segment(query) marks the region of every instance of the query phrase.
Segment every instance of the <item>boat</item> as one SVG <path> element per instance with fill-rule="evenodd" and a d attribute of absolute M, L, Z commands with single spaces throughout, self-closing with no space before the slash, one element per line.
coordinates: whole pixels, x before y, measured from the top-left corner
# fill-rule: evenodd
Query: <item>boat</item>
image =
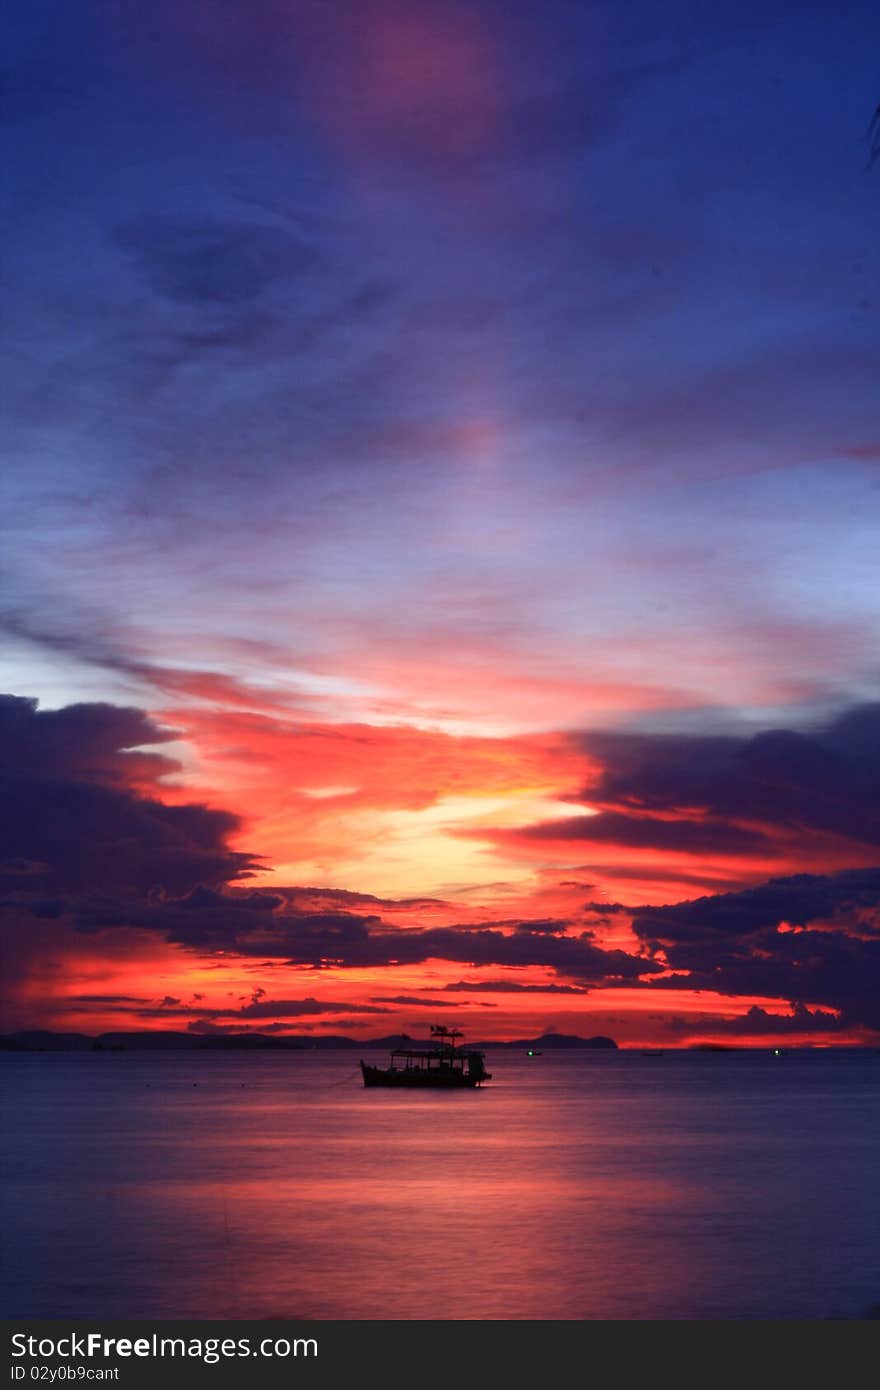
<path fill-rule="evenodd" d="M 459 1030 L 431 1025 L 431 1043 L 397 1048 L 391 1052 L 390 1066 L 383 1068 L 359 1061 L 365 1087 L 382 1086 L 395 1086 L 446 1089 L 467 1087 L 474 1088 L 491 1079 L 491 1074 L 486 1071 L 483 1052 L 458 1046 L 456 1041 L 464 1035 Z"/>

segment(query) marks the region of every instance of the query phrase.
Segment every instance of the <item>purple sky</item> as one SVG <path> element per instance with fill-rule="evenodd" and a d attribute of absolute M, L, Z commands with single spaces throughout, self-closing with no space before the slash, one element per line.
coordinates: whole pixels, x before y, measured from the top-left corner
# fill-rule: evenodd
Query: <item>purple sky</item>
<path fill-rule="evenodd" d="M 570 870 L 631 906 L 667 906 L 686 891 L 732 892 L 801 871 L 856 873 L 873 862 L 852 821 L 869 804 L 839 771 L 809 779 L 800 846 L 791 815 L 750 782 L 734 808 L 720 795 L 730 766 L 762 731 L 833 744 L 843 711 L 877 699 L 880 470 L 880 169 L 869 170 L 867 128 L 880 95 L 877 6 L 788 3 L 439 3 L 435 0 L 177 0 L 155 4 L 11 0 L 4 22 L 2 625 L 0 688 L 57 710 L 80 701 L 136 708 L 177 732 L 166 748 L 179 766 L 136 786 L 179 804 L 199 799 L 233 818 L 235 853 L 257 853 L 280 881 L 398 898 L 483 893 L 480 921 L 547 890 L 547 874 Z M 617 779 L 640 738 L 681 738 L 681 767 L 700 764 L 708 738 L 729 739 L 695 801 L 662 797 L 636 832 Z M 638 920 L 607 919 L 608 949 L 634 944 Z M 744 999 L 785 993 L 750 981 Z M 602 807 L 584 789 L 614 784 Z M 836 811 L 819 813 L 833 781 Z"/>

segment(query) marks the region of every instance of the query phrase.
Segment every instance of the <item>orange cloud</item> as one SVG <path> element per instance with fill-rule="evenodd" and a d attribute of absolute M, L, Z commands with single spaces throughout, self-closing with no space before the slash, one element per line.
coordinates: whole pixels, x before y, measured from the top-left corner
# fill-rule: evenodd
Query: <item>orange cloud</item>
<path fill-rule="evenodd" d="M 179 706 L 162 712 L 161 719 L 179 729 L 195 752 L 197 766 L 187 773 L 186 786 L 168 787 L 169 798 L 191 799 L 194 787 L 216 805 L 235 805 L 244 822 L 237 838 L 287 881 L 327 883 L 393 895 L 434 894 L 445 884 L 466 885 L 517 870 L 516 862 L 493 857 L 454 834 L 460 825 L 507 817 L 522 822 L 573 795 L 588 773 L 590 758 L 573 750 L 566 736 L 550 735 L 503 739 L 469 737 L 404 726 L 308 723 L 255 712 Z"/>

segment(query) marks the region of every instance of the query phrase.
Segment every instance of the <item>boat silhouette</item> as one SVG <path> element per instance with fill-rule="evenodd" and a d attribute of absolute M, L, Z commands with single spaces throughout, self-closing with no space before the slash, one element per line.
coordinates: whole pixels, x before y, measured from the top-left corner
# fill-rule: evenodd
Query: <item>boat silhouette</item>
<path fill-rule="evenodd" d="M 431 1025 L 431 1043 L 398 1048 L 391 1051 L 390 1066 L 383 1068 L 359 1061 L 365 1087 L 381 1086 L 434 1088 L 438 1089 L 475 1088 L 492 1078 L 485 1068 L 483 1052 L 457 1046 L 456 1040 L 464 1036 L 459 1030 Z"/>

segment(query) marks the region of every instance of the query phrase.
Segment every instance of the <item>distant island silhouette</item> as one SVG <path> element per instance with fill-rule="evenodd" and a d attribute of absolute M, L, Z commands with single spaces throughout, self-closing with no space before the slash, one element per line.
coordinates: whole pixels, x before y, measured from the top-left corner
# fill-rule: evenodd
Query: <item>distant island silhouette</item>
<path fill-rule="evenodd" d="M 149 1050 L 276 1051 L 393 1049 L 413 1040 L 406 1034 L 396 1034 L 378 1038 L 360 1040 L 341 1035 L 312 1036 L 306 1035 L 233 1034 L 205 1036 L 191 1033 L 165 1031 L 109 1032 L 95 1036 L 39 1030 L 25 1030 L 0 1036 L 0 1051 L 100 1051 Z M 613 1039 L 604 1036 L 582 1037 L 550 1032 L 539 1037 L 506 1041 L 483 1041 L 467 1045 L 474 1048 L 547 1050 L 567 1049 L 616 1050 L 618 1045 Z"/>

